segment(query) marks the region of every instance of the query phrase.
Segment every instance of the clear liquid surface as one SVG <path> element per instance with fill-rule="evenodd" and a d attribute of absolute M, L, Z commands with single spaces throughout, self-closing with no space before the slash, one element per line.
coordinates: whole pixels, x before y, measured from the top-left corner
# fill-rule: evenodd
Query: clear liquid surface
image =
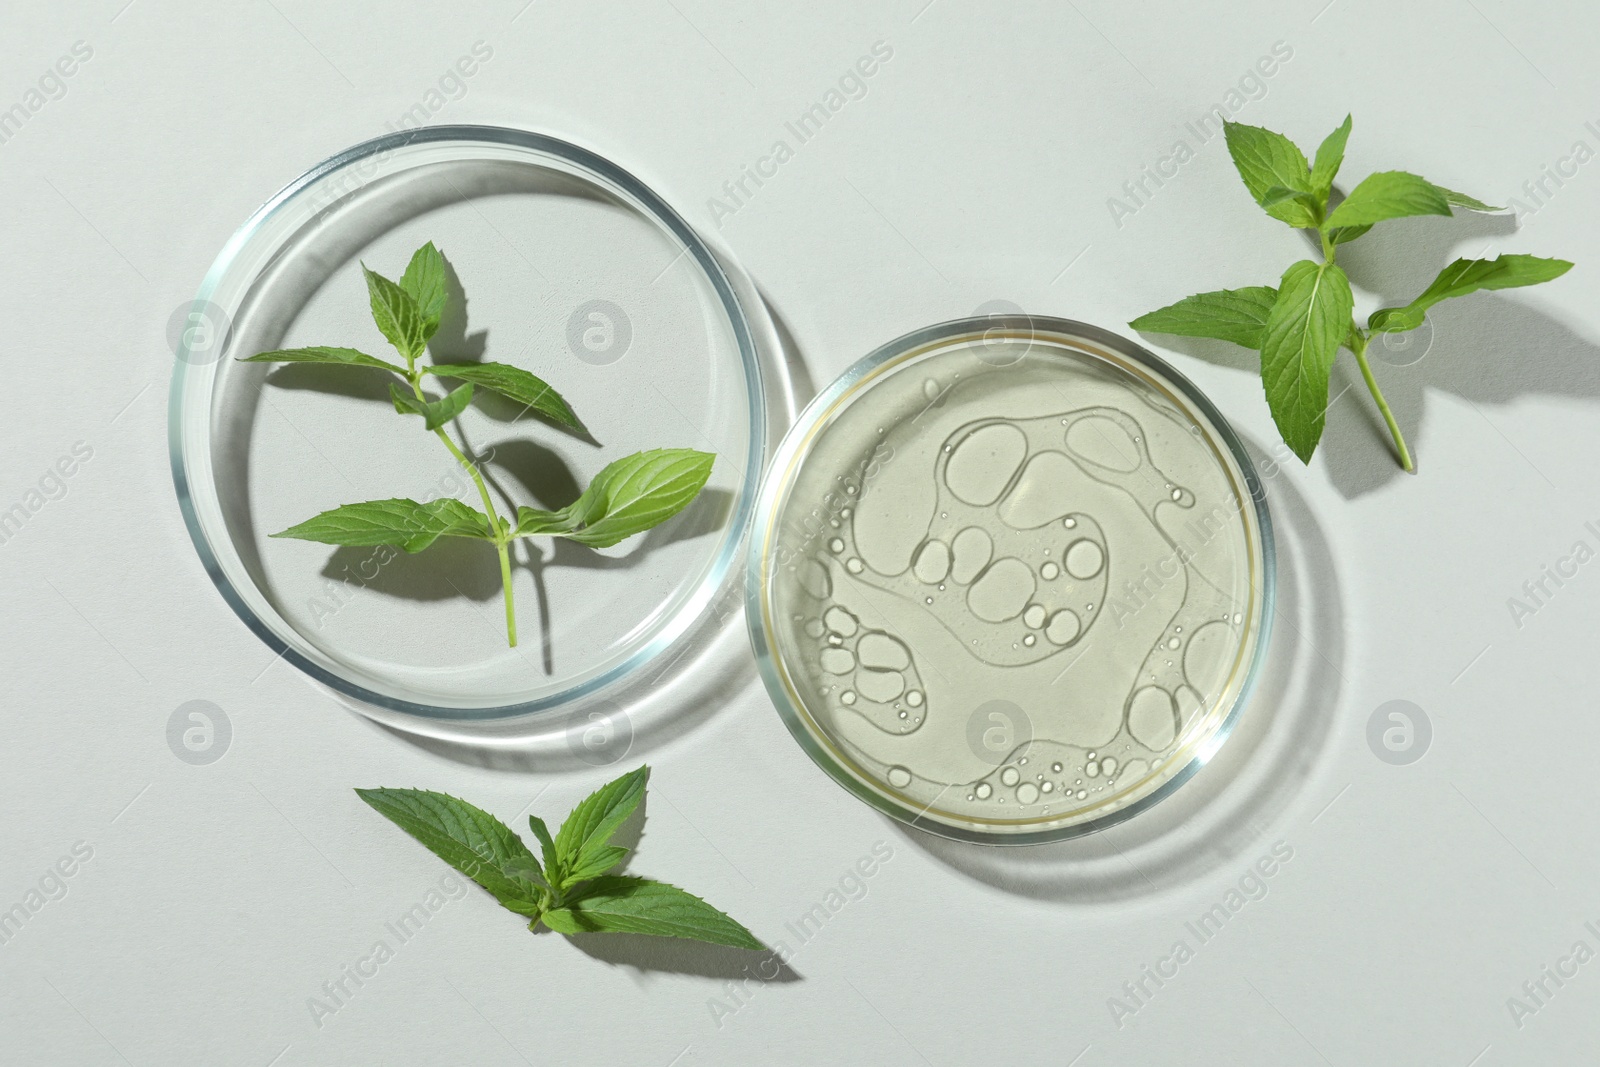
<path fill-rule="evenodd" d="M 950 822 L 1024 829 L 1087 818 L 1144 797 L 1181 768 L 1224 718 L 1245 669 L 1260 598 L 1251 576 L 1260 551 L 1252 504 L 1210 427 L 1160 382 L 1064 344 L 976 337 L 899 362 L 847 396 L 800 456 L 770 537 L 768 596 L 773 648 L 810 728 L 863 778 L 907 807 Z"/>

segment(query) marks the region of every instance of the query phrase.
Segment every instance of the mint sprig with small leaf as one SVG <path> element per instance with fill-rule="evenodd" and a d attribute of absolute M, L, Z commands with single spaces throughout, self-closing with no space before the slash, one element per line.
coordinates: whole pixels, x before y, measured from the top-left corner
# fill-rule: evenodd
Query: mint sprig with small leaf
<path fill-rule="evenodd" d="M 1266 400 L 1283 439 L 1303 462 L 1309 463 L 1323 431 L 1331 370 L 1341 346 L 1349 349 L 1392 436 L 1400 464 L 1408 473 L 1416 470 L 1409 449 L 1373 373 L 1366 353 L 1376 335 L 1413 330 L 1423 323 L 1426 311 L 1440 301 L 1482 290 L 1513 288 L 1554 280 L 1572 267 L 1569 261 L 1509 253 L 1490 260 L 1459 259 L 1444 268 L 1434 281 L 1407 306 L 1382 308 L 1370 315 L 1364 328 L 1354 322 L 1352 285 L 1336 259 L 1338 247 L 1358 239 L 1380 222 L 1404 217 L 1451 214 L 1455 207 L 1483 213 L 1503 210 L 1403 171 L 1377 172 L 1366 177 L 1330 210 L 1330 198 L 1352 125 L 1350 116 L 1320 144 L 1312 162 L 1289 138 L 1264 128 L 1225 122 L 1226 143 L 1247 191 L 1268 215 L 1294 228 L 1316 231 L 1321 245 L 1321 261 L 1305 259 L 1288 266 L 1278 285 L 1201 293 L 1135 319 L 1129 325 L 1137 330 L 1223 340 L 1259 351 Z"/>
<path fill-rule="evenodd" d="M 404 361 L 402 365 L 349 348 L 318 346 L 263 352 L 243 359 L 247 362 L 312 363 L 378 371 L 391 375 L 390 397 L 397 414 L 420 416 L 422 429 L 435 435 L 476 485 L 483 510 L 449 497 L 424 503 L 398 498 L 341 505 L 271 536 L 345 546 L 394 545 L 411 554 L 423 551 L 445 536 L 487 541 L 498 554 L 503 585 L 508 645 L 517 645 L 509 544 L 520 537 L 557 536 L 594 548 L 608 547 L 664 522 L 688 506 L 708 480 L 715 456 L 690 449 L 664 448 L 636 453 L 606 465 L 573 503 L 552 512 L 519 505 L 514 514 L 500 515 L 477 464 L 447 428 L 470 404 L 477 389 L 500 395 L 553 425 L 578 432 L 585 429 L 569 404 L 546 381 L 519 367 L 496 362 L 429 364 L 419 362 L 440 323 L 448 302 L 445 261 L 431 241 L 415 252 L 398 284 L 362 265 L 374 324 Z M 461 383 L 434 396 L 424 389 L 439 381 Z"/>
<path fill-rule="evenodd" d="M 496 898 L 503 907 L 528 919 L 529 931 L 541 925 L 563 934 L 619 932 L 690 939 L 743 949 L 761 950 L 766 947 L 744 926 L 696 896 L 661 881 L 612 873 L 625 861 L 629 851 L 610 842 L 645 794 L 649 768 L 642 766 L 596 790 L 572 810 L 553 836 L 538 815 L 528 818 L 542 858 L 536 858 L 517 834 L 494 816 L 456 797 L 419 789 L 355 789 L 362 800 Z"/>

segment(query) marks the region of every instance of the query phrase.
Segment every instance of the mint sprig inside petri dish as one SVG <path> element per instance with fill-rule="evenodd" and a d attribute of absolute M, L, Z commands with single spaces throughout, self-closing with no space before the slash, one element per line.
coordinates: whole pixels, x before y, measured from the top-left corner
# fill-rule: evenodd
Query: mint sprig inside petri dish
<path fill-rule="evenodd" d="M 471 477 L 483 510 L 449 497 L 422 503 L 404 497 L 342 504 L 271 536 L 342 546 L 395 546 L 410 554 L 422 552 L 446 536 L 482 541 L 494 548 L 500 563 L 508 645 L 518 644 L 509 545 L 520 537 L 560 537 L 594 548 L 609 547 L 666 521 L 684 509 L 704 487 L 715 459 L 712 454 L 684 448 L 649 449 L 616 460 L 600 471 L 575 501 L 555 511 L 519 506 L 502 516 L 470 448 L 449 429 L 479 390 L 501 395 L 554 426 L 581 432 L 585 428 L 567 401 L 548 383 L 524 368 L 498 362 L 421 363 L 449 303 L 445 260 L 431 241 L 417 250 L 397 283 L 363 265 L 373 323 L 403 361 L 403 365 L 352 348 L 317 346 L 269 351 L 243 358 L 246 362 L 317 363 L 391 375 L 390 397 L 397 414 L 420 418 L 421 429 L 432 434 Z"/>

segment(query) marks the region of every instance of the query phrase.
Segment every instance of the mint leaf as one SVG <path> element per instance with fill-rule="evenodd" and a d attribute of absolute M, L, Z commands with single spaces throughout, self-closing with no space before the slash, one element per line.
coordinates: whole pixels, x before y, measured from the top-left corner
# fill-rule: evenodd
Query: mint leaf
<path fill-rule="evenodd" d="M 390 391 L 392 401 L 397 412 L 423 415 L 426 430 L 432 431 L 449 422 L 460 414 L 470 403 L 473 393 L 472 383 L 464 384 L 437 401 L 421 400 L 391 382 Z"/>
<path fill-rule="evenodd" d="M 1262 376 L 1269 406 L 1284 440 L 1304 462 L 1309 462 L 1323 430 L 1331 366 L 1350 325 L 1353 299 L 1348 280 L 1338 265 L 1302 260 L 1287 268 L 1263 334 L 1261 353 Z"/>
<path fill-rule="evenodd" d="M 404 497 L 339 506 L 271 536 L 275 538 L 290 538 L 344 546 L 397 545 L 410 554 L 424 550 L 442 535 L 494 540 L 487 516 L 453 498 L 442 498 L 423 504 Z"/>
<path fill-rule="evenodd" d="M 530 827 L 540 843 L 546 877 L 552 885 L 559 885 L 564 877 L 564 870 L 559 858 L 559 853 L 555 846 L 545 822 L 537 816 L 529 815 Z"/>
<path fill-rule="evenodd" d="M 1373 224 L 1364 224 L 1356 226 L 1344 226 L 1332 228 L 1328 230 L 1330 241 L 1334 246 L 1356 240 L 1371 230 Z"/>
<path fill-rule="evenodd" d="M 559 883 L 559 889 L 565 890 L 576 884 L 600 876 L 613 869 L 625 859 L 629 850 L 619 846 L 608 845 L 585 851 L 571 869 L 564 873 Z"/>
<path fill-rule="evenodd" d="M 1268 192 L 1275 187 L 1306 192 L 1311 190 L 1309 165 L 1300 149 L 1284 135 L 1261 128 L 1238 123 L 1224 122 L 1226 143 L 1236 167 L 1249 193 L 1271 216 L 1292 226 L 1305 228 L 1316 227 L 1320 221 L 1314 209 L 1298 199 L 1265 203 Z"/>
<path fill-rule="evenodd" d="M 1259 349 L 1265 323 L 1277 296 L 1277 290 L 1266 286 L 1256 286 L 1235 290 L 1223 290 L 1193 295 L 1166 307 L 1139 317 L 1128 324 L 1136 330 L 1224 340 L 1253 349 Z"/>
<path fill-rule="evenodd" d="M 584 428 L 566 401 L 546 382 L 529 372 L 510 365 L 498 363 L 436 364 L 423 368 L 425 373 L 467 381 L 505 396 L 559 425 L 579 430 Z"/>
<path fill-rule="evenodd" d="M 564 535 L 576 527 L 576 521 L 567 512 L 567 508 L 555 512 L 519 506 L 517 510 L 517 522 L 512 534 L 517 537 L 537 535 Z"/>
<path fill-rule="evenodd" d="M 403 375 L 406 371 L 395 365 L 353 349 L 321 346 L 269 351 L 242 358 L 242 362 L 310 363 L 365 367 L 389 371 Z"/>
<path fill-rule="evenodd" d="M 571 811 L 557 833 L 554 844 L 562 869 L 571 871 L 607 845 L 611 836 L 635 809 L 644 795 L 649 773 L 647 764 L 608 783 L 591 794 Z"/>
<path fill-rule="evenodd" d="M 1321 203 L 1325 204 L 1335 178 L 1342 164 L 1347 141 L 1352 128 L 1352 118 L 1348 113 L 1344 122 L 1324 139 L 1317 151 L 1311 171 L 1310 184 Z"/>
<path fill-rule="evenodd" d="M 1506 210 L 1506 208 L 1489 205 L 1465 194 L 1459 193 L 1436 185 L 1435 188 L 1444 195 L 1447 202 L 1453 206 L 1464 207 L 1475 212 L 1498 212 Z"/>
<path fill-rule="evenodd" d="M 745 927 L 699 898 L 665 883 L 625 876 L 611 876 L 595 879 L 562 906 L 545 913 L 542 920 L 557 932 L 572 934 L 592 932 L 621 932 L 692 939 L 741 949 L 761 950 L 766 947 Z"/>
<path fill-rule="evenodd" d="M 1305 259 L 1288 268 L 1278 289 L 1266 287 L 1201 293 L 1132 321 L 1134 329 L 1221 339 L 1260 349 L 1263 388 L 1283 440 L 1308 463 L 1324 429 L 1330 371 L 1341 344 L 1349 346 L 1393 442 L 1402 469 L 1414 473 L 1415 466 L 1398 424 L 1374 377 L 1366 355 L 1374 333 L 1415 329 L 1433 304 L 1478 290 L 1533 285 L 1557 278 L 1573 266 L 1568 261 L 1509 254 L 1493 260 L 1456 260 L 1411 304 L 1374 311 L 1363 330 L 1351 318 L 1353 301 L 1348 278 L 1335 263 L 1338 247 L 1363 237 L 1377 222 L 1404 217 L 1451 214 L 1455 208 L 1486 212 L 1505 210 L 1400 170 L 1369 174 L 1330 212 L 1328 201 L 1342 165 L 1353 122 L 1349 114 L 1322 142 L 1311 165 L 1290 139 L 1266 129 L 1228 122 L 1223 123 L 1230 154 L 1251 196 L 1270 214 L 1294 225 L 1318 228 L 1324 264 Z M 566 514 L 529 511 L 518 522 L 530 528 L 561 527 Z"/>
<path fill-rule="evenodd" d="M 403 378 L 408 389 L 391 382 L 390 396 L 397 413 L 422 415 L 424 424 L 465 468 L 484 503 L 483 513 L 452 499 L 421 504 L 403 497 L 341 506 L 271 536 L 350 546 L 399 545 L 409 552 L 421 552 L 443 535 L 489 540 L 499 557 L 508 646 L 518 645 L 508 533 L 483 476 L 464 444 L 453 439 L 447 427 L 484 388 L 507 398 L 559 426 L 583 432 L 583 425 L 561 395 L 535 374 L 507 364 L 485 363 L 421 366 L 417 361 L 438 329 L 450 301 L 450 266 L 431 241 L 414 252 L 398 284 L 361 264 L 373 322 L 404 360 L 403 366 L 348 348 L 317 346 L 256 353 L 245 361 L 342 365 L 384 370 Z M 518 508 L 516 535 L 560 535 L 593 547 L 606 547 L 656 525 L 682 510 L 707 481 L 713 457 L 689 449 L 664 449 L 628 457 L 607 466 L 577 501 L 557 512 Z M 421 389 L 424 376 L 460 382 L 437 401 L 428 399 Z M 598 865 L 607 857 L 591 857 Z"/>
<path fill-rule="evenodd" d="M 1569 261 L 1517 254 L 1506 254 L 1491 260 L 1458 259 L 1442 270 L 1431 285 L 1408 305 L 1381 309 L 1369 317 L 1368 324 L 1373 331 L 1395 332 L 1413 329 L 1421 325 L 1427 310 L 1443 300 L 1461 296 L 1480 290 L 1504 289 L 1539 284 L 1560 277 L 1573 266 Z"/>
<path fill-rule="evenodd" d="M 416 300 L 397 284 L 367 268 L 363 263 L 362 268 L 367 283 L 371 313 L 375 323 L 385 337 L 406 359 L 409 365 L 422 352 L 428 336 Z"/>
<path fill-rule="evenodd" d="M 605 785 L 574 808 L 554 840 L 538 815 L 528 821 L 543 850 L 542 869 L 519 837 L 495 817 L 456 797 L 418 789 L 356 789 L 363 800 L 451 865 L 489 891 L 509 910 L 530 918 L 530 931 L 542 921 L 559 933 L 624 932 L 695 939 L 740 948 L 765 948 L 745 927 L 701 899 L 671 885 L 642 878 L 604 874 L 625 859 L 628 850 L 605 843 L 640 802 L 650 769 L 644 766 Z"/>
<path fill-rule="evenodd" d="M 418 310 L 422 326 L 422 339 L 425 344 L 437 331 L 447 300 L 446 272 L 443 258 L 431 241 L 416 251 L 401 278 L 399 285 L 412 299 Z"/>
<path fill-rule="evenodd" d="M 490 892 L 502 905 L 519 914 L 538 916 L 545 893 L 529 872 L 537 872 L 537 863 L 520 838 L 496 817 L 460 799 L 441 793 L 415 789 L 358 789 L 354 790 L 362 800 L 457 870 Z"/>
<path fill-rule="evenodd" d="M 1451 208 L 1443 190 L 1416 175 L 1400 171 L 1377 172 L 1362 180 L 1327 218 L 1326 224 L 1329 228 L 1367 225 L 1395 218 L 1425 215 L 1451 215 Z"/>
<path fill-rule="evenodd" d="M 1260 203 L 1262 207 L 1269 208 L 1288 200 L 1297 200 L 1313 210 L 1319 208 L 1319 201 L 1315 194 L 1309 191 L 1291 189 L 1275 185 L 1266 190 L 1261 199 Z"/>
<path fill-rule="evenodd" d="M 607 547 L 657 525 L 681 511 L 700 492 L 710 475 L 714 455 L 687 449 L 658 449 L 638 453 L 613 462 L 602 470 L 574 503 L 556 513 L 519 509 L 519 527 L 530 525 L 529 533 L 553 533 L 592 547 Z M 530 528 L 545 523 L 543 530 Z"/>

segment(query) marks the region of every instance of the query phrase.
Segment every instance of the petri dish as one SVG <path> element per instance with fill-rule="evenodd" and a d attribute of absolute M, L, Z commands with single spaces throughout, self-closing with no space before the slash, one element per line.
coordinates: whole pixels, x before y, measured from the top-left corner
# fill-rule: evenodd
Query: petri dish
<path fill-rule="evenodd" d="M 272 198 L 230 239 L 179 322 L 168 440 L 177 495 L 196 550 L 228 603 L 274 652 L 307 675 L 360 702 L 359 710 L 405 729 L 451 738 L 462 725 L 527 721 L 589 705 L 615 715 L 663 685 L 662 674 L 704 627 L 736 629 L 742 548 L 765 457 L 789 415 L 762 368 L 773 330 L 751 283 L 633 174 L 586 149 L 537 133 L 494 127 L 430 127 L 367 141 L 319 164 Z M 635 451 L 675 445 L 716 453 L 709 484 L 686 510 L 648 533 L 600 551 L 557 540 L 519 540 L 513 579 L 521 642 L 507 646 L 497 560 L 489 545 L 447 538 L 417 556 L 386 549 L 347 549 L 268 536 L 336 505 L 365 500 L 454 496 L 478 506 L 475 487 L 436 438 L 393 411 L 385 373 L 357 369 L 242 363 L 236 358 L 275 348 L 333 344 L 395 359 L 371 320 L 359 263 L 398 279 L 414 249 L 432 240 L 449 262 L 451 299 L 430 349 L 433 362 L 492 360 L 530 369 L 563 393 L 590 432 L 566 433 L 481 394 L 456 423 L 505 514 L 519 504 L 552 509 L 570 501 L 606 463 Z M 731 594 L 735 618 L 706 610 Z"/>
<path fill-rule="evenodd" d="M 1072 837 L 1130 817 L 1178 789 L 1223 743 L 1263 662 L 1272 616 L 1274 560 L 1270 516 L 1251 460 L 1217 410 L 1173 368 L 1129 340 L 1078 322 L 1029 316 L 993 316 L 937 324 L 892 341 L 854 365 L 809 405 L 778 449 L 758 503 L 747 564 L 747 622 L 767 689 L 793 735 L 818 764 L 856 796 L 898 820 L 942 836 L 994 844 L 1018 844 Z"/>

